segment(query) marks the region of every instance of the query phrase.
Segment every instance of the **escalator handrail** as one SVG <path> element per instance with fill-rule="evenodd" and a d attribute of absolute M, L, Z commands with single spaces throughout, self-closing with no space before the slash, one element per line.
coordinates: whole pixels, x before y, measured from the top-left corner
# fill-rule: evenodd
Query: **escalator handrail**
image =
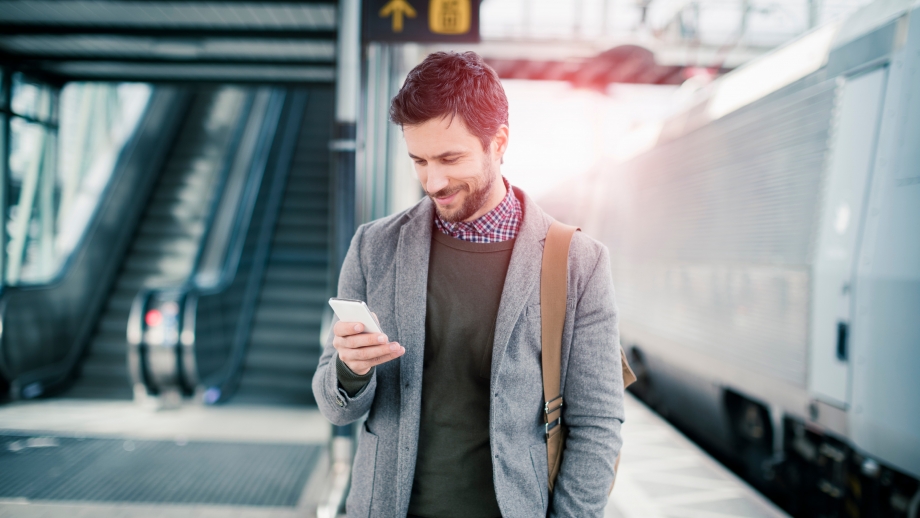
<path fill-rule="evenodd" d="M 106 217 L 116 217 L 108 213 L 125 201 L 124 196 L 137 196 L 137 191 L 122 192 L 129 177 L 145 185 L 143 195 L 152 192 L 153 169 L 159 167 L 159 161 L 175 140 L 176 130 L 191 97 L 187 91 L 172 87 L 155 87 L 138 124 L 119 152 L 109 181 L 100 194 L 98 202 L 79 241 L 54 278 L 46 283 L 5 286 L 0 294 L 0 372 L 12 384 L 11 395 L 15 398 L 23 396 L 18 391 L 35 383 L 41 383 L 39 394 L 49 387 L 56 386 L 67 379 L 83 351 L 98 317 L 97 313 L 102 309 L 101 302 L 94 300 L 109 290 L 108 280 L 114 282 L 114 274 L 121 262 L 114 260 L 104 266 L 104 273 L 90 271 L 95 263 L 88 248 L 99 239 L 115 240 L 104 245 L 108 256 L 117 255 L 119 250 L 127 247 L 131 233 L 125 226 L 123 216 L 117 231 L 104 226 Z M 9 310 L 29 303 L 29 298 L 44 297 L 66 307 L 66 300 L 73 290 L 78 291 L 73 298 L 82 302 L 63 309 L 59 307 L 46 312 L 61 321 L 44 323 L 55 327 L 55 340 L 59 342 L 61 334 L 71 343 L 63 357 L 38 367 L 15 372 L 9 361 L 9 344 L 4 329 L 9 330 Z M 45 348 L 45 343 L 31 343 L 29 347 L 36 350 Z M 95 282 L 86 283 L 86 276 L 93 278 Z M 134 211 L 139 218 L 141 213 L 135 207 Z M 136 203 L 125 206 L 136 207 Z"/>
<path fill-rule="evenodd" d="M 215 238 L 214 224 L 222 219 L 220 213 L 221 207 L 225 202 L 227 191 L 234 176 L 234 169 L 240 166 L 239 154 L 248 148 L 247 143 L 248 133 L 251 129 L 253 116 L 260 116 L 253 112 L 259 110 L 257 99 L 262 93 L 262 89 L 253 95 L 247 95 L 246 101 L 240 112 L 243 123 L 238 125 L 227 149 L 235 151 L 227 154 L 233 158 L 225 161 L 221 173 L 205 219 L 204 231 L 194 260 L 192 269 L 187 279 L 195 279 L 201 268 L 202 261 L 206 255 L 211 240 Z M 243 161 L 249 160 L 247 156 Z"/>
<path fill-rule="evenodd" d="M 269 162 L 271 150 L 282 114 L 286 94 L 285 90 L 273 89 L 270 93 L 257 135 L 259 140 L 254 149 L 249 162 L 249 171 L 240 193 L 240 202 L 227 204 L 228 212 L 235 216 L 233 224 L 229 226 L 223 239 L 226 243 L 223 264 L 217 277 L 212 282 L 200 269 L 201 265 L 197 265 L 192 277 L 192 285 L 199 296 L 223 291 L 236 276 L 245 243 L 245 236 L 253 218 L 257 197 Z M 202 254 L 202 261 L 206 256 Z"/>

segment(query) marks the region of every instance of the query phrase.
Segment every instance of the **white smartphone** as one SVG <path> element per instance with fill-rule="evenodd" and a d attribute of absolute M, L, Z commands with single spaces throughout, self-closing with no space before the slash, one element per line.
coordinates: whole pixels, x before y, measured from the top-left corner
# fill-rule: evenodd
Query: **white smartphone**
<path fill-rule="evenodd" d="M 364 301 L 338 298 L 330 298 L 329 303 L 339 320 L 345 322 L 354 322 L 363 324 L 366 332 L 379 333 L 383 332 Z"/>

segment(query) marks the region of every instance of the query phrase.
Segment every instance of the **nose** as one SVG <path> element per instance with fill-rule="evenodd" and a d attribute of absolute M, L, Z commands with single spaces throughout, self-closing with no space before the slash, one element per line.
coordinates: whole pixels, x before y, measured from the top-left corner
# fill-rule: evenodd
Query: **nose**
<path fill-rule="evenodd" d="M 449 185 L 449 179 L 446 175 L 439 171 L 437 166 L 429 166 L 428 168 L 425 186 L 428 193 L 435 193 Z"/>

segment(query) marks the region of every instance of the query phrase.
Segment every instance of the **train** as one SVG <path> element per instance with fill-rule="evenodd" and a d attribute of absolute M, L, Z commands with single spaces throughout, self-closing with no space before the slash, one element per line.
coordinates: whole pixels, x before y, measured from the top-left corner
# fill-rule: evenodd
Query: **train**
<path fill-rule="evenodd" d="M 797 517 L 920 517 L 920 345 L 920 1 L 879 0 L 843 18 L 813 30 L 706 85 L 685 108 L 656 126 L 654 142 L 628 160 L 602 163 L 538 200 L 553 217 L 577 226 L 609 247 L 618 308 L 621 343 L 639 377 L 634 393 Z"/>

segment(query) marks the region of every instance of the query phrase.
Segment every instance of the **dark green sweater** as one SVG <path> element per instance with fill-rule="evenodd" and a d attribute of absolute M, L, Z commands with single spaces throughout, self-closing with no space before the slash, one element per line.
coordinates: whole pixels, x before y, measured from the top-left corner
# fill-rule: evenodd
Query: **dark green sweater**
<path fill-rule="evenodd" d="M 485 244 L 466 242 L 434 231 L 429 263 L 426 317 L 426 330 L 418 453 L 408 514 L 423 517 L 500 518 L 494 488 L 489 437 L 491 360 L 497 314 L 514 240 Z M 352 373 L 340 362 L 337 369 L 340 384 L 350 394 L 357 394 L 365 386 L 371 375 L 359 376 Z"/>

